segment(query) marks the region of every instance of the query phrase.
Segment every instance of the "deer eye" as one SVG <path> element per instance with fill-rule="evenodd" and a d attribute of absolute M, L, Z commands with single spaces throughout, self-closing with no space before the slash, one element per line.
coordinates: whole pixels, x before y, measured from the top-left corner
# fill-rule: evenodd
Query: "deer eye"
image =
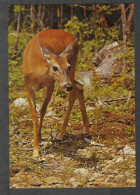
<path fill-rule="evenodd" d="M 53 66 L 53 69 L 55 72 L 58 71 L 58 67 L 57 66 Z"/>
<path fill-rule="evenodd" d="M 71 66 L 68 66 L 68 70 L 72 69 L 71 68 Z"/>

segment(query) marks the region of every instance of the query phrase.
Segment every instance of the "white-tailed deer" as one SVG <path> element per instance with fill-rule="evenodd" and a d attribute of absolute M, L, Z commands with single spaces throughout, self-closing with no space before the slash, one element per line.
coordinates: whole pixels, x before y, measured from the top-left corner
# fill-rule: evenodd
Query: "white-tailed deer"
<path fill-rule="evenodd" d="M 52 29 L 48 30 L 44 30 L 40 32 L 31 39 L 26 48 L 24 52 L 23 61 L 23 67 L 24 77 L 25 83 L 27 87 L 27 92 L 32 114 L 32 118 L 34 134 L 34 141 L 33 156 L 39 156 L 39 143 L 41 139 L 41 130 L 43 118 L 45 114 L 47 106 L 51 98 L 54 88 L 54 82 L 57 81 L 69 94 L 69 103 L 65 118 L 61 129 L 57 136 L 57 140 L 63 140 L 68 122 L 71 110 L 76 98 L 78 98 L 80 103 L 80 107 L 82 114 L 84 126 L 82 133 L 85 134 L 89 132 L 89 125 L 85 107 L 83 93 L 83 88 L 81 84 L 74 80 L 76 63 L 77 62 L 78 48 L 78 43 L 75 37 L 69 33 L 61 30 L 55 30 Z M 47 87 L 45 96 L 44 101 L 40 110 L 40 120 L 38 125 L 34 91 L 37 91 L 44 87 Z"/>

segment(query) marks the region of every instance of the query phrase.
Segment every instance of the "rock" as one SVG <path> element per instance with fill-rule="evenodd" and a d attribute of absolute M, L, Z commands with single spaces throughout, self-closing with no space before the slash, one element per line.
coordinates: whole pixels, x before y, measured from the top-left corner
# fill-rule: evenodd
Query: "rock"
<path fill-rule="evenodd" d="M 80 185 L 80 182 L 72 182 L 74 183 L 71 183 L 75 189 L 76 188 Z"/>
<path fill-rule="evenodd" d="M 54 112 L 52 111 L 50 111 L 46 113 L 45 116 L 49 117 L 54 115 Z"/>
<path fill-rule="evenodd" d="M 72 183 L 76 181 L 77 180 L 73 177 L 71 178 L 70 179 L 70 183 Z"/>
<path fill-rule="evenodd" d="M 123 158 L 121 157 L 119 158 L 117 158 L 116 163 L 118 163 L 123 162 Z"/>
<path fill-rule="evenodd" d="M 92 110 L 96 110 L 92 107 L 87 107 L 86 110 L 87 112 Z"/>
<path fill-rule="evenodd" d="M 112 165 L 113 161 L 112 163 L 112 160 L 108 160 L 105 162 L 109 165 Z"/>
<path fill-rule="evenodd" d="M 39 114 L 40 113 L 41 105 L 40 104 L 36 104 L 36 110 Z"/>
<path fill-rule="evenodd" d="M 34 176 L 30 181 L 30 184 L 33 186 L 41 186 L 42 182 L 38 177 Z"/>
<path fill-rule="evenodd" d="M 77 154 L 86 158 L 90 158 L 91 156 L 91 152 L 87 149 L 78 149 L 77 152 Z"/>
<path fill-rule="evenodd" d="M 99 178 L 103 176 L 101 173 L 95 172 L 97 173 L 93 173 L 93 177 L 96 179 L 97 178 Z"/>
<path fill-rule="evenodd" d="M 127 145 L 123 148 L 123 152 L 122 149 L 119 151 L 119 154 L 130 155 L 135 155 L 135 150 Z"/>
<path fill-rule="evenodd" d="M 126 177 L 130 178 L 131 174 L 129 171 L 126 171 L 125 174 Z"/>
<path fill-rule="evenodd" d="M 78 83 L 79 81 L 82 85 L 83 84 L 85 91 L 87 91 L 89 93 L 91 89 L 92 83 L 92 76 L 93 78 L 92 74 L 93 75 L 92 71 L 82 71 L 84 72 L 80 72 L 77 77 Z"/>
<path fill-rule="evenodd" d="M 87 180 L 90 182 L 95 181 L 95 178 L 93 177 L 91 177 Z"/>
<path fill-rule="evenodd" d="M 20 188 L 18 184 L 12 184 L 12 188 Z"/>
<path fill-rule="evenodd" d="M 129 179 L 128 178 L 127 183 L 132 184 L 136 184 L 136 180 L 134 179 Z"/>
<path fill-rule="evenodd" d="M 109 173 L 112 166 L 111 165 L 107 165 L 103 168 L 102 169 L 103 172 L 108 172 L 109 170 Z"/>
<path fill-rule="evenodd" d="M 90 185 L 94 185 L 94 182 L 89 182 L 86 184 Z"/>
<path fill-rule="evenodd" d="M 55 180 L 51 183 L 54 184 L 63 184 L 63 182 L 58 180 Z"/>
<path fill-rule="evenodd" d="M 19 108 L 23 107 L 22 108 L 29 106 L 29 104 L 26 98 L 20 98 L 16 99 L 13 103 L 14 106 Z"/>
<path fill-rule="evenodd" d="M 48 153 L 47 158 L 55 158 L 55 155 L 51 154 L 49 154 Z"/>
<path fill-rule="evenodd" d="M 62 184 L 63 183 L 60 179 L 59 177 L 46 177 L 45 181 L 49 184 Z"/>
<path fill-rule="evenodd" d="M 114 177 L 114 180 L 117 182 L 119 182 L 124 179 L 124 175 L 116 175 L 118 176 Z"/>
<path fill-rule="evenodd" d="M 77 174 L 84 175 L 84 176 L 89 174 L 88 170 L 84 168 L 80 168 L 73 171 L 75 172 L 73 173 Z"/>
<path fill-rule="evenodd" d="M 97 72 L 100 78 L 106 78 L 112 75 L 113 75 L 114 72 L 117 67 L 117 74 L 119 71 L 119 63 L 117 59 L 120 54 L 121 54 L 121 50 L 118 43 L 117 42 L 113 42 L 113 43 L 106 46 L 97 53 L 95 55 L 92 59 L 91 63 L 94 67 L 95 72 Z"/>
<path fill-rule="evenodd" d="M 113 180 L 114 176 L 109 175 L 105 180 L 105 182 L 111 182 Z"/>
<path fill-rule="evenodd" d="M 77 187 L 80 185 L 80 182 L 77 182 L 75 178 L 73 176 L 71 179 L 70 177 L 70 182 L 72 185 L 72 186 L 76 188 Z"/>
<path fill-rule="evenodd" d="M 135 150 L 130 147 L 126 145 L 123 150 L 124 154 L 127 155 L 127 154 L 130 155 L 135 155 Z"/>

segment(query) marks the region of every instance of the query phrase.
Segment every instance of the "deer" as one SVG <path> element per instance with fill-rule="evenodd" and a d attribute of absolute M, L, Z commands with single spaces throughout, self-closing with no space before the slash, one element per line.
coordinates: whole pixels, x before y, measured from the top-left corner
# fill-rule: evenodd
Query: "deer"
<path fill-rule="evenodd" d="M 23 71 L 24 81 L 27 89 L 27 93 L 29 104 L 31 109 L 33 129 L 34 133 L 33 152 L 33 157 L 39 157 L 40 148 L 39 144 L 41 140 L 41 131 L 43 119 L 45 115 L 47 107 L 51 99 L 52 94 L 54 89 L 54 85 L 55 81 L 68 93 L 68 106 L 64 120 L 61 129 L 57 135 L 56 140 L 62 141 L 66 132 L 66 128 L 68 124 L 70 114 L 75 101 L 78 98 L 82 115 L 83 123 L 83 127 L 82 134 L 87 135 L 89 134 L 89 124 L 85 106 L 83 91 L 83 85 L 75 80 L 75 72 L 78 54 L 79 48 L 77 39 L 71 34 L 62 30 L 50 29 L 45 29 L 36 34 L 29 42 L 26 47 L 24 51 L 23 58 Z M 42 88 L 46 88 L 43 102 L 42 106 L 40 110 L 40 119 L 38 124 L 38 116 L 36 108 L 36 103 L 35 92 L 38 92 Z"/>

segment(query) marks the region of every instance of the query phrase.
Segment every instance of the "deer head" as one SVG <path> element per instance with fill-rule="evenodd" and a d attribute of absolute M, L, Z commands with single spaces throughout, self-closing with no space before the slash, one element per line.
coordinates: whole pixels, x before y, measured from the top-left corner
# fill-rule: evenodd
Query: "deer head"
<path fill-rule="evenodd" d="M 49 68 L 49 75 L 55 79 L 60 85 L 61 86 L 67 91 L 71 91 L 72 89 L 72 84 L 69 78 L 69 72 L 71 68 L 71 66 L 68 61 L 68 60 L 74 53 L 74 47 L 77 40 L 76 38 L 76 40 L 66 47 L 63 52 L 58 55 L 56 55 L 50 51 L 45 47 L 39 43 L 40 48 L 43 56 L 46 60 L 48 62 L 47 65 Z"/>

